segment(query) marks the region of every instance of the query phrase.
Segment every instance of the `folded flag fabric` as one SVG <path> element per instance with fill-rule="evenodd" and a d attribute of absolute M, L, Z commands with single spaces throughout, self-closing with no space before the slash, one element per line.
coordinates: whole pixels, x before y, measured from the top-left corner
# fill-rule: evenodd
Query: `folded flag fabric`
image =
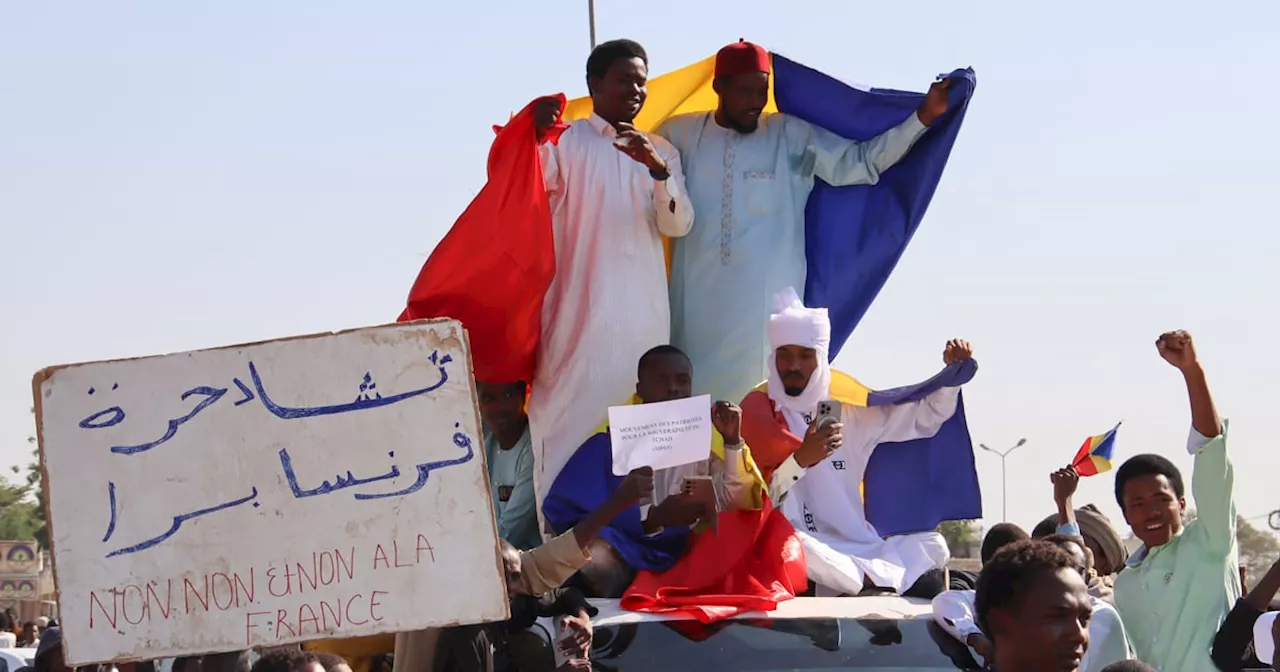
<path fill-rule="evenodd" d="M 1073 459 L 1071 464 L 1080 476 L 1091 476 L 1103 473 L 1111 470 L 1116 435 L 1119 425 L 1105 433 L 1086 439 Z"/>
<path fill-rule="evenodd" d="M 410 290 L 406 307 L 397 321 L 449 317 L 461 321 L 469 336 L 475 379 L 488 382 L 532 381 L 540 333 L 543 298 L 555 274 L 555 253 L 549 202 L 543 179 L 531 102 L 504 127 L 495 127 L 496 137 L 489 153 L 487 183 L 432 252 Z M 567 126 L 560 124 L 546 134 L 546 141 L 555 142 Z"/>
<path fill-rule="evenodd" d="M 720 513 L 716 532 L 704 531 L 691 537 L 687 551 L 674 566 L 663 572 L 641 571 L 623 597 L 619 606 L 633 611 L 679 615 L 705 623 L 712 623 L 749 611 L 772 611 L 781 602 L 793 598 L 807 587 L 806 563 L 801 542 L 785 516 L 766 500 L 764 510 L 739 510 Z"/>

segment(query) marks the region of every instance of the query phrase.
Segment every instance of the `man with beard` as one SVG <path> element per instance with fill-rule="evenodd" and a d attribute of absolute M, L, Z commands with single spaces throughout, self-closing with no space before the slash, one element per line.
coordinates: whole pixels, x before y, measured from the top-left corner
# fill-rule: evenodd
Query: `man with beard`
<path fill-rule="evenodd" d="M 720 107 L 713 113 L 700 112 L 673 117 L 656 131 L 679 150 L 697 226 L 687 237 L 673 241 L 671 276 L 672 343 L 690 354 L 701 381 L 694 394 L 710 394 L 713 398 L 738 399 L 767 377 L 765 362 L 769 349 L 758 328 L 769 315 L 769 299 L 787 287 L 805 288 L 805 209 L 816 178 L 835 186 L 877 183 L 882 172 L 899 162 L 932 123 L 948 110 L 948 81 L 935 83 L 918 111 L 898 126 L 865 143 L 847 139 L 791 115 L 762 112 L 769 101 L 771 63 L 768 51 L 757 45 L 743 41 L 721 48 L 716 57 L 713 85 Z"/>
<path fill-rule="evenodd" d="M 1227 425 L 1218 415 L 1190 334 L 1182 330 L 1164 334 L 1155 342 L 1160 356 L 1182 373 L 1190 401 L 1192 430 L 1186 449 L 1195 457 L 1191 488 L 1198 513 L 1194 521 L 1183 523 L 1187 503 L 1182 474 L 1170 460 L 1152 453 L 1132 457 L 1115 472 L 1115 495 L 1127 522 L 1144 545 L 1133 554 L 1115 580 L 1114 597 L 1138 658 L 1165 672 L 1197 672 L 1214 669 L 1210 651 L 1220 625 L 1241 594 L 1236 535 L 1236 512 L 1233 500 L 1234 472 L 1226 450 Z"/>
<path fill-rule="evenodd" d="M 767 336 L 774 350 L 768 383 L 743 398 L 742 434 L 767 479 L 795 482 L 780 506 L 804 544 L 809 579 L 817 585 L 818 595 L 853 595 L 891 592 L 930 599 L 946 587 L 943 569 L 950 556 L 944 539 L 935 531 L 895 535 L 885 538 L 867 518 L 862 485 L 873 452 L 881 444 L 906 442 L 934 436 L 959 409 L 959 386 L 967 381 L 976 369 L 970 344 L 959 339 L 946 343 L 943 358 L 949 369 L 933 380 L 932 390 L 922 387 L 914 397 L 891 405 L 870 406 L 842 405 L 839 422 L 821 426 L 817 411 L 819 402 L 836 398 L 834 379 L 848 376 L 831 370 L 828 360 L 831 328 L 827 310 L 806 308 L 792 287 L 775 299 L 778 311 L 769 318 Z M 917 493 L 899 492 L 893 497 L 916 497 Z"/>
<path fill-rule="evenodd" d="M 651 345 L 670 341 L 670 317 L 663 236 L 675 238 L 689 233 L 694 213 L 685 193 L 679 153 L 663 138 L 647 136 L 631 125 L 647 98 L 647 54 L 641 45 L 629 40 L 614 40 L 597 45 L 587 60 L 586 77 L 594 114 L 569 125 L 556 144 L 542 144 L 541 159 L 550 204 L 555 245 L 555 276 L 545 296 L 537 364 L 528 409 L 534 456 L 535 489 L 540 500 L 566 461 L 604 419 L 607 406 L 625 404 L 632 392 L 634 364 Z M 534 119 L 540 135 L 552 130 L 562 110 L 556 97 L 539 100 Z"/>

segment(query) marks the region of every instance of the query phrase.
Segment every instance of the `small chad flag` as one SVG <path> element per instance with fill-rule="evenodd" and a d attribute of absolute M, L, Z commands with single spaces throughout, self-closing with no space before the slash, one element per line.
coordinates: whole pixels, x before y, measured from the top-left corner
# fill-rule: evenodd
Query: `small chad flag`
<path fill-rule="evenodd" d="M 1116 433 L 1119 427 L 1119 423 L 1115 428 L 1101 435 L 1094 436 L 1086 439 L 1073 460 L 1072 465 L 1080 476 L 1090 476 L 1100 474 L 1111 470 Z"/>

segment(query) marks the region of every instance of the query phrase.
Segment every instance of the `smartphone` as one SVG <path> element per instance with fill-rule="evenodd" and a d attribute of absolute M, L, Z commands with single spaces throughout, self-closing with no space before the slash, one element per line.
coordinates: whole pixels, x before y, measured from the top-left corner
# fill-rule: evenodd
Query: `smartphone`
<path fill-rule="evenodd" d="M 817 422 L 817 428 L 821 429 L 827 426 L 841 421 L 842 413 L 842 405 L 840 401 L 834 400 L 826 400 L 818 403 Z"/>

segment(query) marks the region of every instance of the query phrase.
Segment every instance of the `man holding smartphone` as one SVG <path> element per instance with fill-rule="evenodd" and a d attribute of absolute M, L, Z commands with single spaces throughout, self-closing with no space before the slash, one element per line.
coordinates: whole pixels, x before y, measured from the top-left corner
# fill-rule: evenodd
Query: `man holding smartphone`
<path fill-rule="evenodd" d="M 968 381 L 976 370 L 971 346 L 961 339 L 947 342 L 943 357 L 948 368 L 906 398 L 886 405 L 838 404 L 835 380 L 853 380 L 829 367 L 828 354 L 831 330 L 827 310 L 806 308 L 792 287 L 775 299 L 778 310 L 768 321 L 768 339 L 774 350 L 767 384 L 750 393 L 743 401 L 743 435 L 763 471 L 774 482 L 794 483 L 779 507 L 796 528 L 805 550 L 809 579 L 816 584 L 819 596 L 871 594 L 885 592 L 931 598 L 946 587 L 943 569 L 950 556 L 944 539 L 934 531 L 894 535 L 885 538 L 867 518 L 861 487 L 873 451 L 881 444 L 906 442 L 934 436 L 959 408 L 959 385 Z"/>

